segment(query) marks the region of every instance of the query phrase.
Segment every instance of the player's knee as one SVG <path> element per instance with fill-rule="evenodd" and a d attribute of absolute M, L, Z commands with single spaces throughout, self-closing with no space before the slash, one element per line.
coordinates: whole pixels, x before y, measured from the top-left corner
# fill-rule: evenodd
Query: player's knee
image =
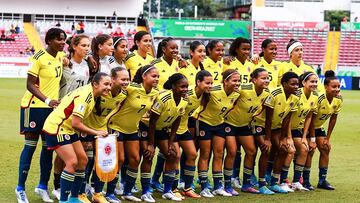
<path fill-rule="evenodd" d="M 190 152 L 186 155 L 188 156 L 185 158 L 191 162 L 195 162 L 197 157 L 197 154 L 195 150 Z"/>
<path fill-rule="evenodd" d="M 137 168 L 139 166 L 140 160 L 140 156 L 138 155 L 135 155 L 127 157 L 129 158 L 129 165 L 133 168 Z"/>

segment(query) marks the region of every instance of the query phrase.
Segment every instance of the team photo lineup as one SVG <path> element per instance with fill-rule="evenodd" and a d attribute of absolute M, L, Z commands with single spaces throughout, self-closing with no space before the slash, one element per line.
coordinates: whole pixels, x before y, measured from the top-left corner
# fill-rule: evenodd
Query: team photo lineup
<path fill-rule="evenodd" d="M 152 56 L 152 36 L 148 31 L 135 32 L 133 46 L 129 48 L 127 39 L 103 34 L 92 37 L 85 34 L 78 34 L 68 37 L 65 31 L 59 28 L 50 28 L 46 33 L 45 39 L 46 47 L 36 52 L 31 58 L 32 65 L 27 74 L 26 85 L 27 89 L 21 100 L 20 123 L 20 132 L 24 135 L 25 143 L 19 158 L 19 176 L 15 192 L 19 203 L 29 203 L 25 191 L 27 176 L 38 140 L 43 140 L 40 158 L 40 179 L 35 191 L 44 202 L 54 202 L 49 193 L 53 194 L 59 202 L 83 202 L 118 203 L 122 200 L 155 202 L 154 193 L 160 193 L 163 199 L 175 201 L 186 201 L 191 198 L 206 199 L 221 196 L 241 199 L 241 193 L 253 193 L 259 195 L 279 195 L 278 193 L 306 192 L 314 190 L 336 190 L 327 178 L 330 152 L 332 147 L 330 139 L 343 103 L 339 80 L 331 69 L 325 72 L 324 82 L 320 81 L 317 72 L 303 61 L 304 46 L 299 40 L 289 39 L 285 50 L 289 57 L 288 61 L 276 61 L 278 47 L 276 40 L 268 38 L 261 42 L 261 52 L 251 55 L 252 41 L 242 37 L 233 39 L 228 50 L 221 40 L 210 40 L 205 44 L 196 40 L 191 41 L 188 53 L 180 53 L 176 39 L 170 37 L 162 39 L 157 48 L 156 56 Z M 51 175 L 54 179 L 53 191 L 48 191 L 48 186 Z M 310 175 L 319 177 L 317 182 L 310 182 Z M 319 160 L 312 160 L 314 153 L 320 153 Z M 191 57 L 187 59 L 182 57 L 187 54 Z M 292 170 L 293 178 L 287 174 Z M 313 168 L 319 168 L 318 175 Z"/>

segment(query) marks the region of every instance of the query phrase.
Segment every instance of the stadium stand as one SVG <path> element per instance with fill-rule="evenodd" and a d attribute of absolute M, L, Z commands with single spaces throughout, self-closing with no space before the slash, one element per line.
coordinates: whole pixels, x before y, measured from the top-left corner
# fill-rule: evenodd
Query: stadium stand
<path fill-rule="evenodd" d="M 360 60 L 359 56 L 360 48 L 360 30 L 342 30 L 341 33 L 339 54 L 339 58 L 338 65 L 341 66 L 360 66 Z"/>
<path fill-rule="evenodd" d="M 21 20 L 11 19 L 13 20 L 5 19 L 0 21 L 0 56 L 5 57 L 12 57 L 23 56 L 27 54 L 31 54 L 30 52 L 31 46 L 29 41 L 27 37 L 23 32 L 23 24 Z M 12 25 L 18 27 L 17 33 L 11 32 L 10 29 Z"/>
<path fill-rule="evenodd" d="M 254 32 L 253 30 L 254 38 L 254 53 L 261 53 L 261 45 L 262 41 L 268 38 L 274 39 L 277 43 L 278 47 L 277 60 L 288 60 L 289 58 L 288 54 L 286 51 L 286 46 L 290 39 L 296 39 L 300 41 L 304 46 L 304 61 L 309 64 L 314 65 L 323 64 L 326 51 L 327 34 L 328 34 L 329 27 L 328 23 L 309 23 L 287 22 L 260 22 L 256 21 L 254 24 Z"/>

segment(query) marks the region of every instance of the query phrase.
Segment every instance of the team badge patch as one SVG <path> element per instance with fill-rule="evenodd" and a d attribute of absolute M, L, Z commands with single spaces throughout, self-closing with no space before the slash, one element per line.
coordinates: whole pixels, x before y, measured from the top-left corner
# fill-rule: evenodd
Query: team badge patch
<path fill-rule="evenodd" d="M 311 102 L 310 105 L 312 108 L 314 106 L 314 102 Z"/>
<path fill-rule="evenodd" d="M 337 105 L 334 105 L 333 107 L 334 111 L 337 107 Z"/>
<path fill-rule="evenodd" d="M 29 123 L 30 128 L 35 128 L 36 126 L 36 122 L 32 121 Z"/>
<path fill-rule="evenodd" d="M 288 105 L 291 107 L 295 106 L 294 105 L 294 103 L 292 102 Z"/>
<path fill-rule="evenodd" d="M 262 128 L 261 127 L 257 127 L 256 130 L 257 133 L 261 133 L 262 132 Z"/>
<path fill-rule="evenodd" d="M 70 135 L 66 134 L 64 136 L 65 140 L 70 140 Z"/>
<path fill-rule="evenodd" d="M 225 132 L 227 133 L 231 132 L 231 128 L 229 127 L 225 127 Z"/>
<path fill-rule="evenodd" d="M 205 131 L 200 131 L 199 134 L 201 137 L 205 136 Z"/>
<path fill-rule="evenodd" d="M 141 134 L 141 136 L 145 138 L 146 137 L 148 136 L 148 132 L 147 131 L 143 131 Z"/>
<path fill-rule="evenodd" d="M 162 105 L 158 102 L 155 103 L 153 108 L 156 110 L 159 110 L 161 106 Z"/>

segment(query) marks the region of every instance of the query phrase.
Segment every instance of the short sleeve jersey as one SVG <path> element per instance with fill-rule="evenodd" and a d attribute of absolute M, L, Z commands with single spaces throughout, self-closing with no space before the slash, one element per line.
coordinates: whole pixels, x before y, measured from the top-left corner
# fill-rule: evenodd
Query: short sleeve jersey
<path fill-rule="evenodd" d="M 174 59 L 173 58 L 172 62 L 170 66 L 162 57 L 153 61 L 152 64 L 153 65 L 158 69 L 159 73 L 159 79 L 158 86 L 157 86 L 159 90 L 162 90 L 164 84 L 170 76 L 177 72 L 179 68 L 178 67 L 178 61 Z"/>
<path fill-rule="evenodd" d="M 190 62 L 192 61 L 188 61 L 188 64 L 186 68 L 181 68 L 179 71 L 179 73 L 183 74 L 188 80 L 189 85 L 196 85 L 196 80 L 195 82 L 196 76 L 196 74 L 201 70 L 200 67 L 196 67 Z"/>
<path fill-rule="evenodd" d="M 342 105 L 342 103 L 343 101 L 341 96 L 336 97 L 334 97 L 330 104 L 326 96 L 326 93 L 323 93 L 318 97 L 317 110 L 314 112 L 316 115 L 312 122 L 313 122 L 315 128 L 321 128 L 327 119 L 329 119 L 333 114 L 337 114 L 340 112 Z"/>
<path fill-rule="evenodd" d="M 181 121 L 178 129 L 177 134 L 182 134 L 188 131 L 188 120 L 194 112 L 200 105 L 202 97 L 201 95 L 199 98 L 198 98 L 195 91 L 195 86 L 193 86 L 189 88 L 189 89 L 186 100 L 188 101 L 188 103 L 186 107 L 184 115 L 181 117 Z"/>
<path fill-rule="evenodd" d="M 99 63 L 100 61 L 100 72 L 103 72 L 109 75 L 111 74 L 111 70 L 112 68 L 111 63 L 113 63 L 115 59 L 111 56 L 105 56 L 104 58 L 100 58 Z"/>
<path fill-rule="evenodd" d="M 127 93 L 125 90 L 121 90 L 121 92 L 115 96 L 114 97 L 110 91 L 107 96 L 103 96 L 100 98 L 100 112 L 97 112 L 97 109 L 94 108 L 92 112 L 89 116 L 88 119 L 86 119 L 84 123 L 88 126 L 94 129 L 108 130 L 107 129 L 107 122 L 114 111 L 116 111 L 120 106 L 125 99 L 126 99 Z"/>
<path fill-rule="evenodd" d="M 273 109 L 273 115 L 271 129 L 276 129 L 281 128 L 282 123 L 283 119 L 287 116 L 289 112 L 296 112 L 298 108 L 298 105 L 299 97 L 296 95 L 291 94 L 287 99 L 282 86 L 277 88 L 276 89 L 275 88 L 265 100 L 264 105 Z M 254 118 L 251 125 L 265 127 L 266 110 L 263 108 L 256 112 Z"/>
<path fill-rule="evenodd" d="M 60 84 L 59 97 L 59 98 L 63 98 L 65 95 L 74 90 L 78 88 L 87 84 L 88 84 L 89 80 L 89 68 L 88 63 L 84 60 L 82 60 L 80 64 L 71 59 L 72 66 L 71 68 L 67 67 L 63 67 L 63 73 Z"/>
<path fill-rule="evenodd" d="M 282 84 L 280 84 L 281 74 L 284 72 L 281 70 L 283 66 L 282 65 L 281 66 L 282 62 L 274 60 L 269 64 L 263 57 L 261 57 L 258 63 L 255 67 L 255 69 L 261 67 L 268 71 L 270 83 L 269 84 L 269 89 L 272 90 Z"/>
<path fill-rule="evenodd" d="M 32 76 L 37 77 L 36 85 L 41 93 L 45 95 L 46 97 L 54 100 L 58 100 L 59 96 L 60 81 L 62 77 L 62 73 L 63 65 L 62 60 L 64 56 L 64 52 L 58 52 L 56 57 L 54 57 L 47 52 L 48 51 L 42 49 L 35 53 L 31 59 L 32 63 L 32 67 L 28 71 L 28 75 Z M 42 101 L 36 97 L 29 91 L 27 90 L 24 95 L 21 101 L 21 108 L 51 108 Z"/>
<path fill-rule="evenodd" d="M 115 112 L 111 116 L 108 123 L 108 128 L 118 131 L 122 133 L 129 134 L 136 133 L 138 130 L 138 124 L 143 115 L 150 109 L 156 98 L 159 93 L 157 89 L 152 88 L 151 92 L 147 93 L 143 86 L 140 84 L 135 83 L 131 83 L 127 88 L 127 97 L 126 99 L 119 109 Z"/>
<path fill-rule="evenodd" d="M 250 79 L 250 75 L 254 69 L 254 64 L 247 60 L 246 60 L 244 64 L 243 64 L 236 58 L 234 58 L 230 63 L 230 65 L 228 65 L 224 66 L 223 71 L 225 71 L 228 69 L 233 69 L 237 70 L 240 74 L 241 85 L 242 84 L 246 84 L 251 82 Z"/>
<path fill-rule="evenodd" d="M 148 65 L 155 59 L 149 54 L 147 54 L 146 58 L 144 58 L 138 54 L 137 50 L 135 50 L 131 53 L 129 53 L 129 54 L 125 59 L 125 65 L 130 74 L 131 79 L 133 79 L 138 69 L 143 66 Z"/>
<path fill-rule="evenodd" d="M 110 59 L 110 68 L 112 69 L 116 67 L 124 67 L 125 69 L 125 65 L 124 62 L 120 63 L 118 63 L 116 59 L 112 56 Z"/>
<path fill-rule="evenodd" d="M 91 84 L 87 85 L 79 88 L 65 96 L 62 100 L 58 107 L 54 109 L 54 110 L 47 118 L 44 124 L 43 130 L 49 134 L 55 135 L 60 134 L 67 134 L 71 135 L 75 133 L 75 132 L 72 126 L 72 122 L 73 116 L 77 116 L 84 120 L 86 120 L 92 111 L 95 105 L 93 90 Z"/>
<path fill-rule="evenodd" d="M 261 94 L 259 96 L 256 92 L 255 89 L 254 84 L 243 84 L 245 85 L 241 85 L 240 94 L 240 96 L 236 104 L 233 109 L 229 112 L 225 118 L 225 122 L 229 124 L 237 127 L 241 127 L 250 125 L 250 123 L 257 110 L 262 108 L 262 105 L 267 97 L 270 93 L 268 89 L 263 90 Z"/>
<path fill-rule="evenodd" d="M 222 124 L 224 122 L 224 118 L 229 111 L 233 108 L 235 103 L 239 96 L 239 92 L 234 91 L 229 95 L 228 96 L 224 90 L 222 85 L 216 85 L 218 86 L 213 86 L 213 87 L 210 92 L 210 99 L 208 103 L 205 107 L 198 108 L 195 112 L 193 116 L 203 122 L 207 123 L 208 125 L 215 126 Z"/>
<path fill-rule="evenodd" d="M 209 57 L 206 57 L 203 62 L 204 69 L 210 72 L 213 78 L 213 84 L 215 85 L 222 84 L 222 76 L 223 66 L 223 62 L 222 60 L 215 62 Z"/>
<path fill-rule="evenodd" d="M 156 123 L 156 130 L 160 130 L 169 129 L 172 125 L 172 124 L 179 116 L 183 116 L 185 114 L 185 110 L 188 102 L 186 101 L 182 98 L 181 99 L 178 105 L 176 105 L 173 95 L 172 91 L 168 90 L 159 94 L 159 95 L 151 108 L 151 112 L 156 114 L 160 116 L 159 117 Z M 147 113 L 142 120 L 146 125 L 149 125 L 149 116 Z"/>
<path fill-rule="evenodd" d="M 318 98 L 316 94 L 316 93 L 311 92 L 311 93 L 308 99 L 304 93 L 304 91 L 302 87 L 299 91 L 299 97 L 298 110 L 291 115 L 291 129 L 303 129 L 304 127 L 305 120 L 307 116 L 311 111 L 314 112 L 315 112 L 317 108 L 317 104 Z"/>

